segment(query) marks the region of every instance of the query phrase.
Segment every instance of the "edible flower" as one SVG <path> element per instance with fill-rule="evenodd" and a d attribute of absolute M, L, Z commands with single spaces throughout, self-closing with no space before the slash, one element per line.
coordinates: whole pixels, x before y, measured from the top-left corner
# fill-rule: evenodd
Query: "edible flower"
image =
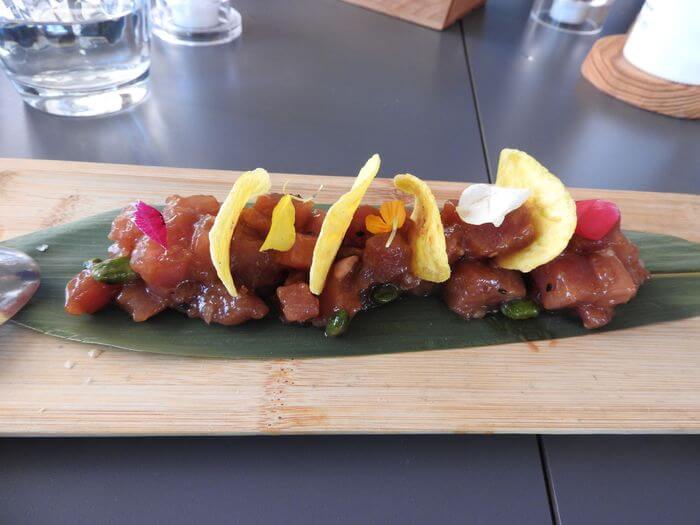
<path fill-rule="evenodd" d="M 528 199 L 531 193 L 529 189 L 502 187 L 489 184 L 472 184 L 462 192 L 456 210 L 463 222 L 474 225 L 481 225 L 490 223 L 497 227 L 501 226 L 507 214 L 522 206 Z"/>
<path fill-rule="evenodd" d="M 375 234 L 392 232 L 388 238 L 385 247 L 389 247 L 394 240 L 397 230 L 404 225 L 406 218 L 406 209 L 403 201 L 399 200 L 394 200 L 390 201 L 385 201 L 380 208 L 380 215 L 368 215 L 365 220 L 365 225 L 368 231 Z"/>
<path fill-rule="evenodd" d="M 580 236 L 590 240 L 597 241 L 606 236 L 620 220 L 621 214 L 619 209 L 615 203 L 609 201 L 598 199 L 576 201 L 577 223 L 575 233 Z"/>
<path fill-rule="evenodd" d="M 139 200 L 135 206 L 134 223 L 141 232 L 149 238 L 167 250 L 168 245 L 167 240 L 167 230 L 163 216 L 159 210 Z"/>
<path fill-rule="evenodd" d="M 272 249 L 283 252 L 290 250 L 293 246 L 296 240 L 295 221 L 295 209 L 292 199 L 292 195 L 286 194 L 279 201 L 274 208 L 272 213 L 270 229 L 264 242 L 259 250 L 260 252 Z"/>

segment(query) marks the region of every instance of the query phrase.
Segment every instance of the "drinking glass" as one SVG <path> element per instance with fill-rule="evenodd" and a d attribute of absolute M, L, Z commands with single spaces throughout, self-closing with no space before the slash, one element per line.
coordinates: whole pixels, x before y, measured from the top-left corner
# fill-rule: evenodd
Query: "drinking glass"
<path fill-rule="evenodd" d="M 564 32 L 583 34 L 596 34 L 600 32 L 614 0 L 535 0 L 530 13 L 531 18 L 542 24 Z"/>
<path fill-rule="evenodd" d="M 67 116 L 93 116 L 113 113 L 131 107 L 144 99 L 148 93 L 148 79 L 150 63 L 150 32 L 149 12 L 150 0 L 0 0 L 0 59 L 8 76 L 26 103 L 35 108 L 53 114 Z"/>
<path fill-rule="evenodd" d="M 166 42 L 182 45 L 195 46 L 215 45 L 230 42 L 239 37 L 242 31 L 242 21 L 240 13 L 232 6 L 229 0 L 155 0 L 155 7 L 153 13 L 154 34 Z"/>

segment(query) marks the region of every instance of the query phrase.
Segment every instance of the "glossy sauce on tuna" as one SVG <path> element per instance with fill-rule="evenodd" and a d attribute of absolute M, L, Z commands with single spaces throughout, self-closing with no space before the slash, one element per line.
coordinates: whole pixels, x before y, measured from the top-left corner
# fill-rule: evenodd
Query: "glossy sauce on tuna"
<path fill-rule="evenodd" d="M 502 303 L 532 295 L 545 309 L 574 308 L 588 328 L 601 326 L 611 319 L 614 306 L 629 301 L 648 277 L 634 245 L 616 228 L 601 241 L 588 241 L 574 236 L 564 254 L 527 275 L 497 267 L 494 257 L 516 251 L 533 242 L 536 232 L 527 208 L 522 207 L 508 214 L 501 226 L 464 224 L 458 216 L 454 201 L 446 202 L 441 212 L 452 275 L 445 284 L 423 282 L 411 272 L 413 222 L 408 218 L 387 247 L 388 233 L 372 234 L 365 226 L 366 216 L 380 213 L 375 206 L 363 205 L 358 208 L 327 278 L 324 290 L 317 298 L 308 288 L 308 274 L 314 249 L 326 212 L 307 201 L 294 200 L 296 238 L 293 247 L 285 252 L 259 250 L 270 228 L 272 211 L 282 195 L 272 194 L 259 197 L 254 205 L 243 210 L 231 241 L 231 272 L 240 295 L 232 298 L 218 279 L 209 255 L 209 234 L 220 205 L 213 196 L 169 197 L 163 210 L 168 236 L 168 250 L 148 238 L 133 224 L 134 206 L 128 206 L 114 219 L 109 236 L 113 243 L 109 250 L 110 257 L 126 256 L 139 278 L 122 285 L 109 285 L 94 280 L 89 270 L 83 270 L 67 284 L 66 311 L 72 314 L 90 314 L 115 303 L 139 323 L 169 308 L 209 323 L 235 325 L 267 316 L 273 309 L 284 322 L 323 325 L 333 313 L 344 309 L 349 318 L 372 306 L 371 293 L 376 286 L 389 284 L 399 291 L 419 296 L 441 294 L 449 308 L 466 319 L 479 318 L 498 309 Z"/>

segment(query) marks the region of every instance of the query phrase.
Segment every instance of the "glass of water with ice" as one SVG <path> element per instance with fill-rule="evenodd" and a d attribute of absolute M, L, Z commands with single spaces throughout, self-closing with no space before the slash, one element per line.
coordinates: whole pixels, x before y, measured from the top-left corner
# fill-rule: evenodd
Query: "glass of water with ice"
<path fill-rule="evenodd" d="M 148 93 L 148 79 L 150 63 L 150 31 L 149 14 L 150 0 L 0 0 L 0 59 L 8 76 L 26 103 L 33 107 L 52 114 L 67 116 L 94 116 L 117 112 L 128 108 L 142 101 Z"/>

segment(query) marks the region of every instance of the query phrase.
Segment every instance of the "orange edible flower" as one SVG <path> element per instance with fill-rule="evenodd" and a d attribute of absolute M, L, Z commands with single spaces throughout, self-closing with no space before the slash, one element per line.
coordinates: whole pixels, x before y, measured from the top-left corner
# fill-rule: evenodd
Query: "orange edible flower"
<path fill-rule="evenodd" d="M 385 233 L 391 232 L 386 244 L 386 248 L 390 246 L 396 234 L 396 231 L 404 225 L 406 218 L 406 211 L 404 202 L 400 200 L 394 200 L 390 201 L 385 201 L 380 208 L 380 216 L 374 215 L 367 216 L 365 220 L 365 225 L 368 231 L 374 234 Z"/>

